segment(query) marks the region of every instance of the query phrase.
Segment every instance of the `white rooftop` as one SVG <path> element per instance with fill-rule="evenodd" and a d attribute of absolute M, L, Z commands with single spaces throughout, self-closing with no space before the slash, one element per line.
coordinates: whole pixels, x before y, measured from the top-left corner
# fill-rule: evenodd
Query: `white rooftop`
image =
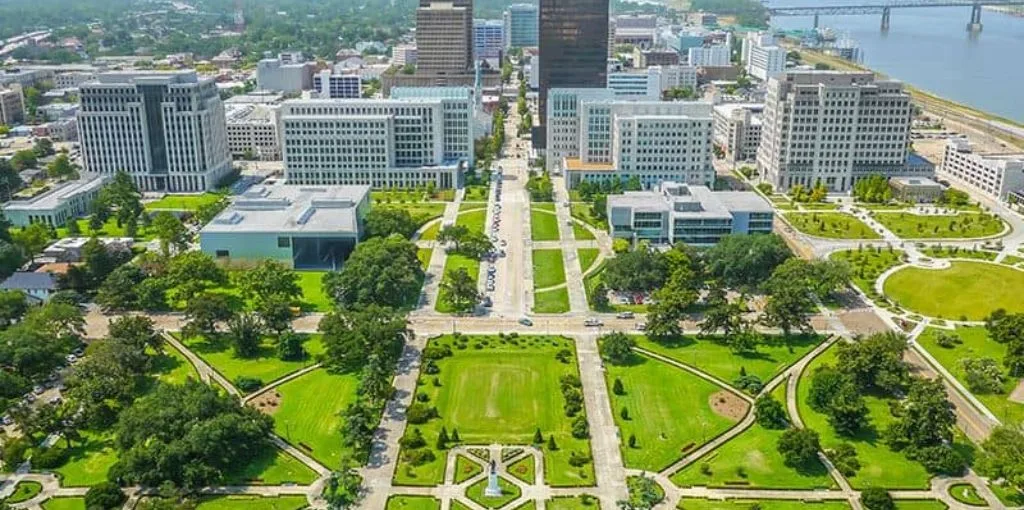
<path fill-rule="evenodd" d="M 304 186 L 277 184 L 254 186 L 234 200 L 232 204 L 202 229 L 201 233 L 250 232 L 278 232 L 324 234 L 359 233 L 357 206 L 369 197 L 370 186 Z"/>
<path fill-rule="evenodd" d="M 3 210 L 44 211 L 51 211 L 59 207 L 67 200 L 74 196 L 92 191 L 102 186 L 106 179 L 102 176 L 95 176 L 91 177 L 84 177 L 78 180 L 64 182 L 52 189 L 30 198 L 11 200 L 3 205 Z"/>

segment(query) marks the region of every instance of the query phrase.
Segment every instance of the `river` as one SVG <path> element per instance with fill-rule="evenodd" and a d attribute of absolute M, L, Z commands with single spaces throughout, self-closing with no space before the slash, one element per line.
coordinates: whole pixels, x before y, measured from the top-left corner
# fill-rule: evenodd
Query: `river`
<path fill-rule="evenodd" d="M 1024 18 L 987 10 L 982 13 L 983 32 L 972 35 L 965 29 L 970 17 L 970 7 L 892 9 L 890 30 L 884 34 L 880 29 L 881 15 L 847 16 L 821 16 L 819 26 L 832 28 L 840 37 L 847 36 L 861 48 L 863 64 L 890 76 L 949 99 L 1020 122 L 1024 122 Z M 768 5 L 775 7 L 865 4 L 854 0 L 771 0 Z M 788 30 L 813 28 L 813 17 L 778 17 L 773 20 L 773 28 Z M 868 4 L 885 2 L 868 0 Z"/>

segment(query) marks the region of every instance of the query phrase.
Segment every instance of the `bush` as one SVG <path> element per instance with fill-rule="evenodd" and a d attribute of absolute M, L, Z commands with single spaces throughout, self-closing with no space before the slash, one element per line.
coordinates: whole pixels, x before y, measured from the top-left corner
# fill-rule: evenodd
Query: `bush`
<path fill-rule="evenodd" d="M 411 434 L 404 436 L 400 441 L 401 448 L 410 449 L 417 449 L 426 446 L 426 442 L 421 432 L 418 428 L 414 428 Z"/>
<path fill-rule="evenodd" d="M 1 458 L 8 469 L 14 469 L 25 461 L 28 452 L 32 445 L 31 441 L 24 437 L 9 440 L 3 447 Z"/>
<path fill-rule="evenodd" d="M 32 456 L 32 463 L 33 467 L 43 469 L 54 469 L 64 464 L 68 459 L 68 454 L 67 450 L 56 447 L 52 447 L 36 453 Z"/>
<path fill-rule="evenodd" d="M 262 387 L 264 382 L 258 378 L 243 376 L 238 376 L 233 382 L 238 389 L 244 393 L 250 393 Z"/>
<path fill-rule="evenodd" d="M 121 507 L 127 498 L 119 486 L 112 482 L 106 481 L 93 486 L 88 490 L 85 496 L 85 507 L 91 510 L 99 508 L 105 510 L 109 510 Z"/>
<path fill-rule="evenodd" d="M 436 407 L 427 406 L 426 404 L 417 402 L 409 406 L 407 413 L 407 419 L 408 423 L 416 425 L 426 423 L 430 420 L 438 416 L 438 413 Z"/>
<path fill-rule="evenodd" d="M 940 446 L 933 446 L 915 449 L 914 451 L 908 452 L 908 456 L 920 462 L 930 473 L 954 476 L 962 475 L 966 466 L 966 462 L 960 454 L 949 446 L 942 445 Z"/>
<path fill-rule="evenodd" d="M 862 491 L 860 500 L 863 506 L 868 510 L 895 510 L 895 505 L 891 496 L 884 488 L 872 487 Z"/>
<path fill-rule="evenodd" d="M 422 350 L 422 358 L 426 360 L 436 360 L 451 356 L 452 352 L 451 348 L 447 345 L 430 345 Z"/>
<path fill-rule="evenodd" d="M 427 448 L 419 448 L 421 449 L 410 450 L 406 450 L 404 454 L 406 462 L 413 466 L 419 466 L 434 461 L 436 457 L 433 451 Z"/>
<path fill-rule="evenodd" d="M 585 439 L 589 437 L 589 426 L 585 415 L 580 414 L 573 420 L 572 427 L 572 434 L 574 438 L 581 439 Z"/>

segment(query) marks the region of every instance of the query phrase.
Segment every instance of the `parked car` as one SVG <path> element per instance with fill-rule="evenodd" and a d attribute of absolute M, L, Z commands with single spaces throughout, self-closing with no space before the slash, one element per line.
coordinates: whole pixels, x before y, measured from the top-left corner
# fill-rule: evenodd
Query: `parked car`
<path fill-rule="evenodd" d="M 634 318 L 634 313 L 630 311 L 626 311 L 624 312 L 620 312 L 615 316 L 619 319 L 630 319 Z"/>
<path fill-rule="evenodd" d="M 635 324 L 635 329 L 638 331 L 645 331 L 647 326 L 645 322 L 639 322 Z"/>
<path fill-rule="evenodd" d="M 524 317 L 521 317 L 518 321 L 519 324 L 523 325 L 528 327 L 533 325 L 532 321 L 528 318 Z"/>
<path fill-rule="evenodd" d="M 595 318 L 589 318 L 584 320 L 584 325 L 588 327 L 598 327 L 603 326 L 603 322 L 599 319 Z"/>

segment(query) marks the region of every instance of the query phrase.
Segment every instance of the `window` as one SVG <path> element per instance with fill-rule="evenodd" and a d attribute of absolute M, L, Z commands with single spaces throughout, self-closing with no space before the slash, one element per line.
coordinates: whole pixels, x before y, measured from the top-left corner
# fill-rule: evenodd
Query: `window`
<path fill-rule="evenodd" d="M 215 255 L 218 258 L 227 258 L 230 256 L 228 250 L 216 250 Z"/>
<path fill-rule="evenodd" d="M 289 237 L 278 237 L 277 240 L 277 246 L 280 248 L 287 248 L 291 246 L 291 242 Z"/>

